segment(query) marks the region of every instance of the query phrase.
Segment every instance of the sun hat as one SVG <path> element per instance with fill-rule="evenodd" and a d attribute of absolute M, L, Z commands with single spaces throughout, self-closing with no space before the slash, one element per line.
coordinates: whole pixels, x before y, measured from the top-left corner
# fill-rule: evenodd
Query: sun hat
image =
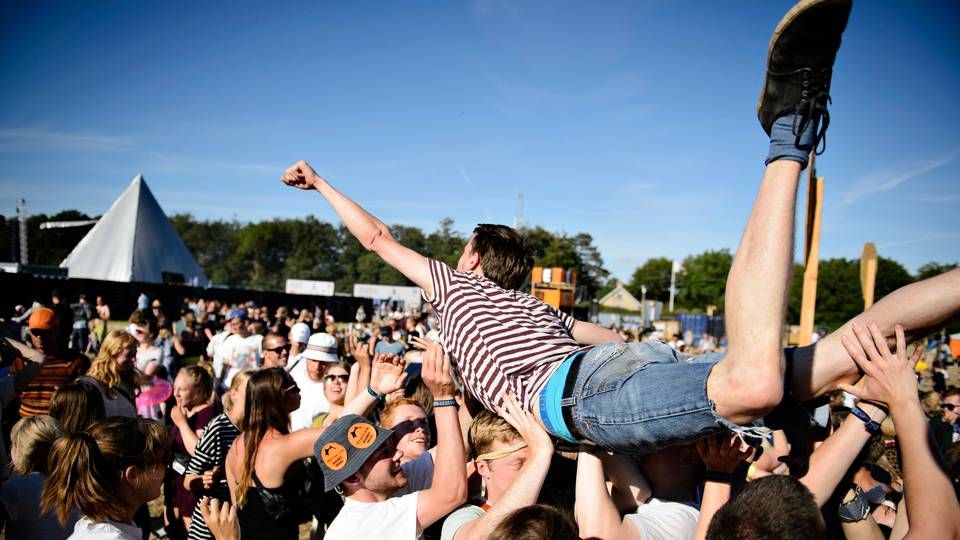
<path fill-rule="evenodd" d="M 325 333 L 317 333 L 310 336 L 307 346 L 302 355 L 309 360 L 328 362 L 338 362 L 339 358 L 336 338 L 329 334 Z"/>
<path fill-rule="evenodd" d="M 351 414 L 340 418 L 330 426 L 326 428 L 314 444 L 314 455 L 324 475 L 324 490 L 329 491 L 359 470 L 363 465 L 393 434 L 392 430 L 380 428 L 362 416 Z"/>

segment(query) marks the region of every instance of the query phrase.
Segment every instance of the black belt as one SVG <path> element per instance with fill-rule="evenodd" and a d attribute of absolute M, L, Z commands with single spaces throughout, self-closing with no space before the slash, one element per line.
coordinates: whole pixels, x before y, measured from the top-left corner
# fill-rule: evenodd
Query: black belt
<path fill-rule="evenodd" d="M 581 442 L 586 440 L 580 432 L 575 428 L 572 416 L 572 407 L 574 403 L 573 397 L 574 389 L 581 362 L 587 351 L 585 350 L 576 352 L 571 362 L 571 366 L 567 374 L 562 395 L 561 409 L 562 417 L 567 428 L 573 437 Z"/>

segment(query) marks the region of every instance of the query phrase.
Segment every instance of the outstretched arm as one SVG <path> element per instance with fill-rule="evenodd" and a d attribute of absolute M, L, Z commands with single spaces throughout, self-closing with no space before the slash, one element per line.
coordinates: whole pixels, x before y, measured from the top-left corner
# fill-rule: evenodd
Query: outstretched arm
<path fill-rule="evenodd" d="M 577 320 L 573 327 L 572 336 L 580 345 L 595 345 L 613 342 L 623 342 L 623 339 L 617 332 L 589 322 Z"/>
<path fill-rule="evenodd" d="M 639 539 L 639 532 L 635 526 L 628 521 L 623 520 L 607 490 L 602 463 L 599 457 L 588 452 L 578 452 L 575 503 L 574 510 L 581 538 L 597 538 L 623 540 Z"/>
<path fill-rule="evenodd" d="M 281 179 L 285 184 L 305 190 L 313 189 L 319 192 L 327 201 L 338 215 L 348 229 L 364 248 L 377 254 L 389 265 L 396 269 L 422 289 L 428 297 L 432 297 L 432 290 L 428 259 L 416 252 L 399 244 L 392 236 L 387 226 L 354 202 L 331 186 L 326 180 L 319 176 L 307 162 L 301 160 L 288 169 Z"/>
<path fill-rule="evenodd" d="M 812 493 L 820 507 L 825 504 L 870 437 L 871 435 L 862 421 L 851 413 L 836 431 L 827 438 L 811 455 L 808 471 L 800 480 Z M 860 402 L 859 407 L 873 420 L 879 423 L 885 419 L 886 413 L 881 409 L 866 402 Z"/>
<path fill-rule="evenodd" d="M 729 434 L 706 438 L 698 440 L 696 448 L 707 468 L 707 472 L 696 533 L 697 540 L 705 539 L 711 521 L 716 512 L 730 500 L 732 477 L 738 465 L 752 454 L 752 450 L 742 450 L 741 440 L 735 435 Z"/>
<path fill-rule="evenodd" d="M 907 537 L 920 538 L 955 538 L 960 536 L 960 507 L 950 481 L 938 465 L 929 441 L 928 426 L 917 392 L 917 385 L 913 370 L 916 359 L 907 359 L 904 328 L 896 325 L 896 352 L 892 353 L 878 325 L 871 321 L 866 328 L 855 324 L 851 326 L 857 340 L 842 337 L 841 341 L 851 357 L 868 377 L 864 387 L 841 385 L 842 389 L 864 400 L 870 400 L 888 404 L 897 434 L 903 464 L 904 498 L 910 521 Z"/>
<path fill-rule="evenodd" d="M 436 421 L 438 440 L 434 471 L 430 488 L 417 493 L 417 515 L 418 533 L 445 516 L 466 501 L 467 495 L 466 461 L 464 448 L 460 436 L 460 429 L 458 416 L 455 406 L 434 407 L 434 416 Z M 433 344 L 423 355 L 421 376 L 436 401 L 453 400 L 455 395 L 455 386 L 450 369 L 449 360 L 439 344 Z"/>

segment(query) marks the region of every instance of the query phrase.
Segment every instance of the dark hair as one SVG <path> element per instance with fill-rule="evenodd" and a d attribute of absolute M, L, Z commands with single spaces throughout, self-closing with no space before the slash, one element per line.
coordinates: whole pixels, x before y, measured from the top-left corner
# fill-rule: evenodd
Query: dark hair
<path fill-rule="evenodd" d="M 74 382 L 58 388 L 54 393 L 50 402 L 49 415 L 59 421 L 66 432 L 70 433 L 87 430 L 90 426 L 106 417 L 103 399 L 99 390 L 91 384 L 80 382 Z"/>
<path fill-rule="evenodd" d="M 253 470 L 260 443 L 268 430 L 273 429 L 282 434 L 289 434 L 289 412 L 285 407 L 283 391 L 286 384 L 292 379 L 283 368 L 270 368 L 252 373 L 247 383 L 244 417 L 240 427 L 243 434 L 244 456 L 241 470 L 234 495 L 237 507 L 242 508 L 247 501 L 247 492 L 252 483 Z"/>
<path fill-rule="evenodd" d="M 491 540 L 572 540 L 579 539 L 577 527 L 567 514 L 554 507 L 542 504 L 538 504 L 517 509 L 503 519 L 486 539 Z"/>
<path fill-rule="evenodd" d="M 718 510 L 711 521 L 707 534 L 708 540 L 746 540 L 775 538 L 781 540 L 822 539 L 826 534 L 824 523 L 813 495 L 801 482 L 789 476 L 771 475 L 749 483 L 738 495 Z"/>
<path fill-rule="evenodd" d="M 472 249 L 480 258 L 480 264 L 485 277 L 505 289 L 514 290 L 519 289 L 530 274 L 534 261 L 532 253 L 522 235 L 514 229 L 503 225 L 485 224 L 480 224 L 473 230 Z"/>

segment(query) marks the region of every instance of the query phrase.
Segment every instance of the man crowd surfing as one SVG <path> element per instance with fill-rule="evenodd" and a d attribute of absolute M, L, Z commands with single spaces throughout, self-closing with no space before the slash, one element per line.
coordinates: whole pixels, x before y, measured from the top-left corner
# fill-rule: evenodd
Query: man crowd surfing
<path fill-rule="evenodd" d="M 9 429 L 9 452 L 1 440 L 0 520 L 7 538 L 205 538 L 563 539 L 960 538 L 960 380 L 956 358 L 928 338 L 960 313 L 960 269 L 900 288 L 811 346 L 783 349 L 783 330 L 792 262 L 797 186 L 811 154 L 825 151 L 834 62 L 851 9 L 850 0 L 801 0 L 778 24 L 771 40 L 757 117 L 771 141 L 757 192 L 725 289 L 726 347 L 678 350 L 657 339 L 625 339 L 619 332 L 567 316 L 519 289 L 531 271 L 533 258 L 519 232 L 501 225 L 477 225 L 455 268 L 399 245 L 384 225 L 300 160 L 281 176 L 288 186 L 319 193 L 360 243 L 421 288 L 430 313 L 410 311 L 388 319 L 342 323 L 308 309 L 185 300 L 178 321 L 169 321 L 163 306 L 143 296 L 123 327 L 108 331 L 111 310 L 99 297 L 94 307 L 81 298 L 68 317 L 58 299 L 24 313 L 27 340 L 3 340 L 2 418 Z"/>

